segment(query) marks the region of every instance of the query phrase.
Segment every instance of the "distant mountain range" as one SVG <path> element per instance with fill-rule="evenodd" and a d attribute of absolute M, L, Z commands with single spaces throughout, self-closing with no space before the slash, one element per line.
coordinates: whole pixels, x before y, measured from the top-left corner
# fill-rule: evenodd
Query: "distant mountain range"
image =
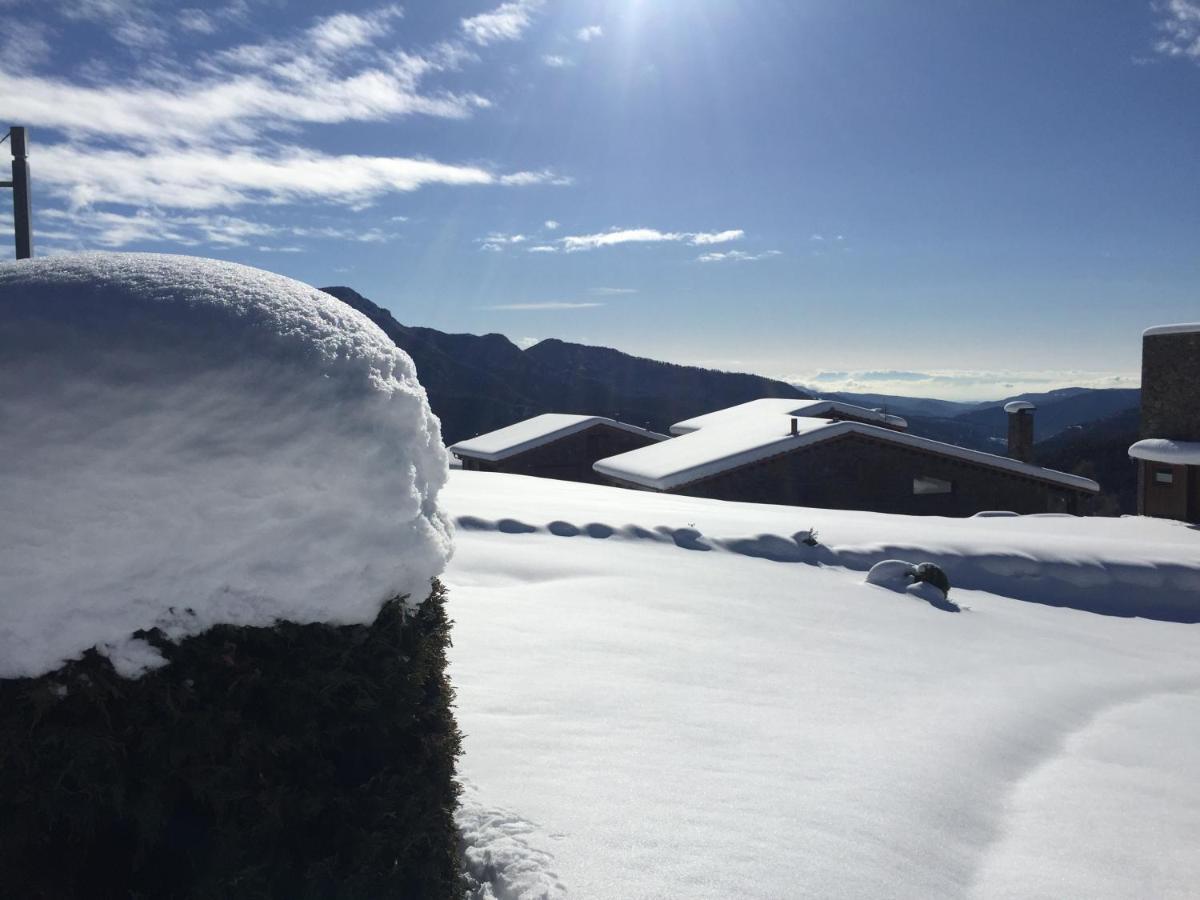
<path fill-rule="evenodd" d="M 449 334 L 428 328 L 402 325 L 388 312 L 346 286 L 322 289 L 368 316 L 413 358 L 433 409 L 442 421 L 443 437 L 449 444 L 545 412 L 581 413 L 606 416 L 663 432 L 674 422 L 720 408 L 762 397 L 808 398 L 812 395 L 784 382 L 748 374 L 730 373 L 666 363 L 632 356 L 607 348 L 586 346 L 550 339 L 523 350 L 501 335 Z"/>
<path fill-rule="evenodd" d="M 444 440 L 450 444 L 547 411 L 603 415 L 665 433 L 674 422 L 761 397 L 811 398 L 814 394 L 791 384 L 759 376 L 678 365 L 628 355 L 617 350 L 548 339 L 523 350 L 501 335 L 448 334 L 431 328 L 402 325 L 388 312 L 346 286 L 322 289 L 368 316 L 413 358 L 433 409 L 441 420 Z M 1043 393 L 1027 393 L 995 401 L 971 403 L 875 394 L 831 393 L 822 396 L 905 416 L 912 433 L 959 445 L 1004 454 L 1007 442 L 1007 418 L 1002 405 L 1019 398 L 1036 404 L 1035 431 L 1037 462 L 1097 479 L 1109 495 L 1109 511 L 1132 512 L 1133 490 L 1126 449 L 1136 438 L 1140 390 L 1067 388 Z"/>

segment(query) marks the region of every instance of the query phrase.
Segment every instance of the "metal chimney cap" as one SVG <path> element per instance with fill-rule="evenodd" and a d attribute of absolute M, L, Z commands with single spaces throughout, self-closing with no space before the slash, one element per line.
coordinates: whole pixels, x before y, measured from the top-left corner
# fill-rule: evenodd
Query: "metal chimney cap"
<path fill-rule="evenodd" d="M 1005 403 L 1004 410 L 1006 414 L 1014 414 L 1026 411 L 1032 411 L 1037 408 L 1032 402 L 1021 400 L 1016 400 Z"/>

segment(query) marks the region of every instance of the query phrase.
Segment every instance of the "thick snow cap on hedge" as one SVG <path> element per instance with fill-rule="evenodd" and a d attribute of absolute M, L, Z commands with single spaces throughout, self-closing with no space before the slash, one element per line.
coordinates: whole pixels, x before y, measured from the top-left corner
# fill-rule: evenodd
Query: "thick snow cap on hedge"
<path fill-rule="evenodd" d="M 217 624 L 268 625 L 279 619 L 346 624 L 370 622 L 386 599 L 403 593 L 419 604 L 450 555 L 450 532 L 436 502 L 447 475 L 447 455 L 411 360 L 368 319 L 332 297 L 291 279 L 244 266 L 199 258 L 145 254 L 92 254 L 0 263 L 0 677 L 37 676 L 98 645 L 124 674 L 135 674 L 161 660 L 147 644 L 129 639 L 133 631 L 159 626 L 176 639 Z"/>

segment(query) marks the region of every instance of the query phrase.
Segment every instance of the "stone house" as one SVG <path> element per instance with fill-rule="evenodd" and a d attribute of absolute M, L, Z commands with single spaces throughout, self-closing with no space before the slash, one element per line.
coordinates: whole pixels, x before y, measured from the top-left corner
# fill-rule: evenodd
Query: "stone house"
<path fill-rule="evenodd" d="M 668 436 L 603 417 L 565 414 L 544 414 L 452 445 L 448 450 L 462 462 L 463 470 L 501 472 L 574 481 L 598 483 L 602 480 L 592 467 L 597 460 L 648 446 L 666 440 Z"/>
<path fill-rule="evenodd" d="M 1099 486 L 1090 479 L 1042 468 L 1026 461 L 963 448 L 906 433 L 896 428 L 852 419 L 840 420 L 781 415 L 761 407 L 761 414 L 713 416 L 708 423 L 671 440 L 597 461 L 595 468 L 611 485 L 725 500 L 874 511 L 912 515 L 966 516 L 991 509 L 1023 513 L 1087 513 Z M 1033 430 L 1024 420 L 1009 430 L 1019 441 L 1009 452 L 1026 454 L 1020 438 Z M 1032 418 L 1031 404 L 1020 404 L 1009 415 Z"/>
<path fill-rule="evenodd" d="M 1148 329 L 1143 336 L 1141 414 L 1140 440 L 1130 447 L 1129 454 L 1138 464 L 1138 513 L 1144 515 L 1200 523 L 1200 323 L 1160 326 Z"/>

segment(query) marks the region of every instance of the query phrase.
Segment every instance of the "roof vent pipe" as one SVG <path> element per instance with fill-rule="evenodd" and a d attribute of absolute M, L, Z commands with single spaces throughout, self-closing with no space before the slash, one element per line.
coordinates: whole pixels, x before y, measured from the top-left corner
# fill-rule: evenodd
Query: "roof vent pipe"
<path fill-rule="evenodd" d="M 1036 408 L 1034 404 L 1027 401 L 1017 400 L 1005 404 L 1004 410 L 1008 417 L 1008 457 L 1030 464 L 1033 460 L 1034 426 L 1033 413 Z"/>
<path fill-rule="evenodd" d="M 790 432 L 791 436 L 798 436 L 798 418 L 792 417 L 790 424 Z"/>

